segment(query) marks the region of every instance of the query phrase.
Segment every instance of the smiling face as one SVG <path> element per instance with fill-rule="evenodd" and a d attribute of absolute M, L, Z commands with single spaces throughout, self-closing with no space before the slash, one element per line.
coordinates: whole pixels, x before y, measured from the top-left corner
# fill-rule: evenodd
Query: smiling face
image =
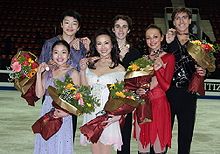
<path fill-rule="evenodd" d="M 98 53 L 99 53 L 101 58 L 107 58 L 111 57 L 111 52 L 113 47 L 110 36 L 108 35 L 103 34 L 96 37 L 96 49 Z"/>
<path fill-rule="evenodd" d="M 174 18 L 173 23 L 173 24 L 176 28 L 177 31 L 181 33 L 188 33 L 189 31 L 189 26 L 191 23 L 191 19 L 190 19 L 188 14 L 185 12 L 179 12 L 181 13 L 177 13 Z"/>
<path fill-rule="evenodd" d="M 151 50 L 155 51 L 161 48 L 161 43 L 163 39 L 163 36 L 158 29 L 154 28 L 151 28 L 147 30 L 146 33 L 145 32 L 147 46 L 149 47 L 150 51 L 153 51 Z"/>
<path fill-rule="evenodd" d="M 127 35 L 128 34 L 130 30 L 129 31 L 129 26 L 126 20 L 120 19 L 118 19 L 115 23 L 114 28 L 111 30 L 114 32 L 117 39 L 122 39 L 120 40 L 125 39 L 126 39 Z"/>
<path fill-rule="evenodd" d="M 66 35 L 71 36 L 76 34 L 76 33 L 79 29 L 79 24 L 78 20 L 73 17 L 67 16 L 66 16 L 63 21 L 62 20 L 61 26 L 63 30 L 63 33 Z"/>
<path fill-rule="evenodd" d="M 62 66 L 62 65 L 66 65 L 67 62 L 69 58 L 69 53 L 67 47 L 62 44 L 58 44 L 54 46 L 52 53 L 52 58 L 54 61 L 55 62 L 59 65 Z"/>

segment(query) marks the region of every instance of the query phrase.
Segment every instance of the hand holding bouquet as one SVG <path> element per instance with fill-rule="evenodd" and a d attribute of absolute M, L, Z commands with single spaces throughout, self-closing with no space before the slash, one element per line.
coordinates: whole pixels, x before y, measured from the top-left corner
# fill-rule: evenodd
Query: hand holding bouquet
<path fill-rule="evenodd" d="M 96 98 L 94 98 L 91 94 L 91 90 L 89 87 L 85 86 L 78 86 L 73 83 L 72 79 L 68 76 L 66 76 L 64 81 L 56 80 L 55 81 L 55 88 L 51 86 L 48 87 L 48 92 L 51 97 L 52 97 L 53 101 L 52 103 L 55 108 L 60 109 L 70 114 L 78 116 L 84 113 L 90 113 L 94 111 L 96 106 L 100 106 Z M 34 133 L 40 133 L 45 140 L 47 140 L 48 139 L 58 131 L 62 124 L 62 117 L 57 117 L 54 115 L 54 111 L 52 110 L 39 119 L 33 124 L 32 129 Z"/>
<path fill-rule="evenodd" d="M 21 91 L 22 94 L 21 97 L 25 98 L 29 105 L 34 106 L 34 102 L 36 102 L 39 98 L 36 97 L 35 91 L 35 87 L 36 75 L 38 64 L 36 61 L 37 59 L 35 55 L 30 52 L 26 51 L 19 51 L 12 59 L 10 68 L 7 69 L 12 70 L 12 73 L 9 74 L 10 79 L 9 80 L 9 81 L 13 81 L 16 89 L 20 91 Z"/>
<path fill-rule="evenodd" d="M 115 116 L 121 116 L 119 120 L 119 121 L 121 125 L 122 126 L 124 122 L 124 116 L 127 114 L 132 112 L 142 101 L 139 96 L 132 92 L 127 90 L 124 86 L 124 82 L 118 82 L 116 83 L 107 85 L 109 89 L 110 92 L 108 101 L 106 103 L 103 111 L 105 114 L 98 116 L 84 125 L 80 127 L 80 129 L 81 133 L 85 135 L 89 141 L 93 143 L 97 143 L 105 127 L 106 127 L 111 123 L 112 123 L 111 119 Z M 113 119 L 117 119 L 119 117 L 117 117 Z"/>
<path fill-rule="evenodd" d="M 194 41 L 190 41 L 187 46 L 187 50 L 190 56 L 194 59 L 196 63 L 204 69 L 206 69 L 210 72 L 214 72 L 215 70 L 215 59 L 214 54 L 215 50 L 212 44 L 208 43 L 204 41 L 196 40 L 192 40 Z M 204 77 L 200 76 L 198 73 L 194 73 L 192 79 L 188 88 L 189 91 L 194 93 L 198 92 L 201 95 L 205 95 L 204 84 Z"/>
<path fill-rule="evenodd" d="M 197 40 L 193 40 L 189 42 L 187 46 L 187 50 L 188 52 L 196 62 L 196 63 L 204 69 L 206 69 L 210 72 L 214 72 L 215 70 L 215 61 L 214 52 L 216 51 L 213 46 L 213 44 L 208 43 L 204 41 Z"/>
<path fill-rule="evenodd" d="M 150 86 L 151 79 L 153 75 L 154 72 L 153 65 L 154 62 L 147 56 L 143 56 L 143 57 L 138 59 L 131 63 L 127 70 L 127 72 L 125 75 L 125 87 L 130 90 L 135 91 L 139 88 L 141 88 L 145 89 L 146 93 L 149 90 Z M 136 110 L 137 118 L 138 123 L 150 122 L 152 120 L 152 116 L 151 105 L 148 99 L 148 95 L 147 93 L 143 95 L 141 95 L 141 98 L 145 100 L 145 102 L 140 104 L 139 105 Z"/>

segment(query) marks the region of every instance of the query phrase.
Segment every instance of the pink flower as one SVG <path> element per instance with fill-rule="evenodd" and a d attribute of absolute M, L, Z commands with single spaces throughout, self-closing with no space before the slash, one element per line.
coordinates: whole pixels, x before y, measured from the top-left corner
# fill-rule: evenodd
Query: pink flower
<path fill-rule="evenodd" d="M 81 106 L 85 105 L 84 104 L 84 102 L 82 98 L 81 97 L 78 101 Z"/>
<path fill-rule="evenodd" d="M 15 57 L 13 58 L 12 59 L 12 63 L 17 62 L 19 60 Z"/>
<path fill-rule="evenodd" d="M 14 62 L 11 66 L 13 72 L 20 72 L 21 70 L 21 64 L 18 63 L 20 62 Z"/>

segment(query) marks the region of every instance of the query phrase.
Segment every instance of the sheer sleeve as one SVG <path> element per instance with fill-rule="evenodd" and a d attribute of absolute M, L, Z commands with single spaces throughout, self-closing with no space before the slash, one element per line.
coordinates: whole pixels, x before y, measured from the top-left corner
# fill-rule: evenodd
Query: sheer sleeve
<path fill-rule="evenodd" d="M 175 63 L 175 59 L 174 55 L 170 54 L 167 54 L 162 57 L 163 62 L 165 65 L 166 66 L 159 69 L 160 70 L 155 71 L 155 73 L 158 83 L 163 90 L 166 91 L 169 89 L 171 82 L 171 81 L 173 77 Z"/>

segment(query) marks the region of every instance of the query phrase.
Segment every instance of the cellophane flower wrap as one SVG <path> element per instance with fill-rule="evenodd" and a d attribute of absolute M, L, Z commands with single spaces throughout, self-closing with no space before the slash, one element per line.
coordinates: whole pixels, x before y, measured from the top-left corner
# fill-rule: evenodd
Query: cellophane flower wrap
<path fill-rule="evenodd" d="M 49 86 L 48 88 L 48 92 L 51 97 L 52 97 L 53 101 L 52 103 L 54 107 L 62 110 L 69 113 L 70 114 L 78 116 L 85 113 L 90 113 L 94 111 L 96 106 L 99 106 L 98 100 L 94 97 L 91 94 L 91 90 L 89 87 L 85 86 L 79 86 L 74 84 L 71 78 L 67 75 L 64 81 L 58 80 L 58 79 L 54 81 L 55 87 Z M 54 118 L 54 110 L 51 110 L 39 119 L 32 125 L 32 129 L 34 133 L 40 133 L 42 137 L 46 140 L 47 140 L 57 132 L 60 128 L 62 124 L 63 120 L 63 118 Z"/>
<path fill-rule="evenodd" d="M 75 85 L 72 80 L 73 79 L 68 76 L 65 76 L 65 81 L 57 80 L 54 81 L 55 85 L 56 88 L 49 86 L 48 91 L 50 95 L 53 99 L 56 104 L 61 108 L 67 111 L 71 114 L 78 115 L 76 116 L 86 113 L 90 113 L 94 111 L 96 106 L 99 106 L 98 100 L 91 94 L 91 89 L 90 87 L 81 85 L 82 86 Z"/>
<path fill-rule="evenodd" d="M 188 43 L 187 48 L 187 50 L 190 56 L 194 59 L 196 63 L 204 69 L 206 69 L 210 72 L 214 72 L 216 67 L 215 66 L 215 59 L 214 54 L 216 50 L 215 49 L 213 45 L 214 44 L 207 43 L 206 41 L 202 40 L 192 40 Z M 205 95 L 204 84 L 204 77 L 200 76 L 198 73 L 194 73 L 191 81 L 189 85 L 188 90 L 193 93 L 197 93 L 201 95 L 201 96 Z"/>
<path fill-rule="evenodd" d="M 19 51 L 12 59 L 10 67 L 7 69 L 12 71 L 9 75 L 9 81 L 14 82 L 14 85 L 17 90 L 21 91 L 21 97 L 22 97 L 27 101 L 29 105 L 34 106 L 34 104 L 39 98 L 36 97 L 35 90 L 36 74 L 38 66 L 39 66 L 37 62 L 37 57 L 32 53 L 28 51 Z"/>
<path fill-rule="evenodd" d="M 214 72 L 215 70 L 215 59 L 214 54 L 216 50 L 215 49 L 213 45 L 214 44 L 207 43 L 206 41 L 196 40 L 192 40 L 188 43 L 187 48 L 187 50 L 188 52 L 196 62 L 196 63 L 204 69 L 206 69 L 210 72 Z"/>
<path fill-rule="evenodd" d="M 109 100 L 108 101 L 105 105 L 104 110 L 109 113 L 115 115 L 123 115 L 132 112 L 139 104 L 140 103 L 144 102 L 143 101 L 139 96 L 132 91 L 129 91 L 129 90 L 125 88 L 125 83 L 123 82 L 117 82 L 113 84 L 109 84 L 108 87 L 110 92 L 109 96 Z M 128 106 L 128 108 L 124 107 L 122 107 L 124 105 Z M 120 108 L 121 107 L 121 112 L 119 112 Z M 125 110 L 127 109 L 128 111 Z"/>
<path fill-rule="evenodd" d="M 137 119 L 138 123 L 141 123 L 148 122 L 152 121 L 152 113 L 151 104 L 148 98 L 148 94 L 147 91 L 149 90 L 151 79 L 154 73 L 153 64 L 154 62 L 148 57 L 150 56 L 144 56 L 130 63 L 130 66 L 129 66 L 125 75 L 125 88 L 131 90 L 131 91 L 135 91 L 139 88 L 142 88 L 146 90 L 146 94 L 142 95 L 141 98 L 145 100 L 144 103 L 140 103 L 136 110 Z"/>
<path fill-rule="evenodd" d="M 125 88 L 125 86 L 124 82 L 115 82 L 117 83 L 107 85 L 110 93 L 109 94 L 109 98 L 104 107 L 104 114 L 100 116 L 98 116 L 84 125 L 80 127 L 80 129 L 81 133 L 85 135 L 89 141 L 93 143 L 97 143 L 105 127 L 105 125 L 103 125 L 103 121 L 107 121 L 110 115 L 118 116 L 121 115 L 121 117 L 119 121 L 121 126 L 122 127 L 123 127 L 125 115 L 132 112 L 143 100 L 139 99 L 141 98 L 133 92 Z"/>

